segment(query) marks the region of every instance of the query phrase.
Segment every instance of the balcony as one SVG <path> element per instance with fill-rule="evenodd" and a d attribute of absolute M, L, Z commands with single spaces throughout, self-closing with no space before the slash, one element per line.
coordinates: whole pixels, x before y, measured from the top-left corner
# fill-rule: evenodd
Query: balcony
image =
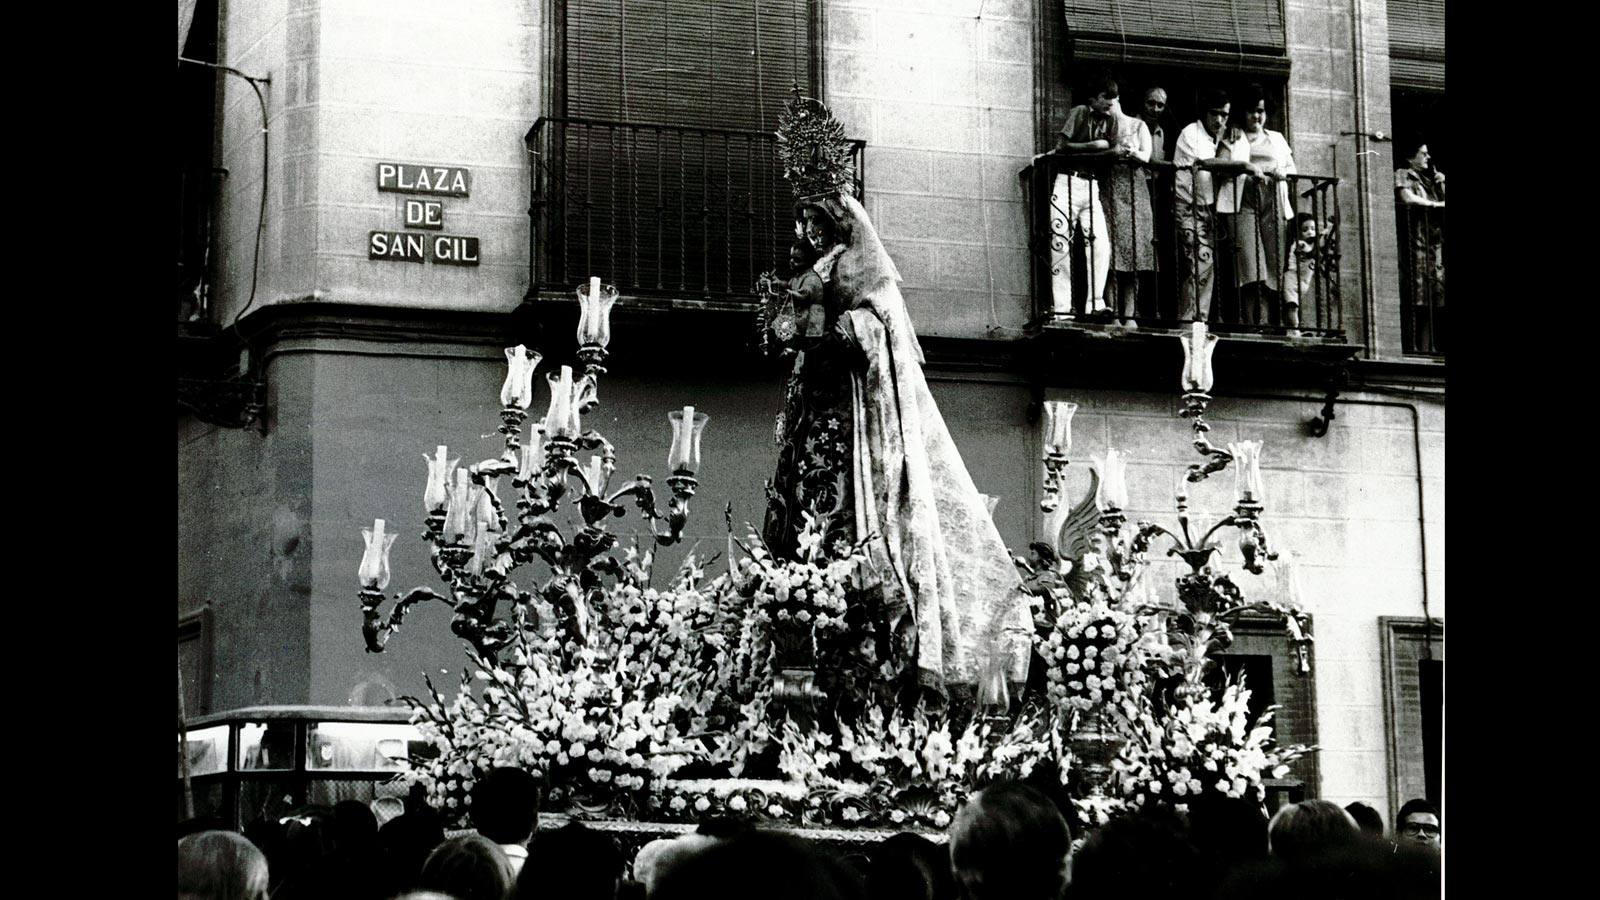
<path fill-rule="evenodd" d="M 1400 257 L 1402 318 L 1404 331 L 1403 350 L 1410 355 L 1443 357 L 1444 351 L 1444 247 L 1445 209 L 1441 207 L 1423 207 L 1399 202 L 1396 211 Z"/>
<path fill-rule="evenodd" d="M 787 248 L 794 238 L 793 199 L 788 183 L 781 177 L 774 133 L 563 117 L 541 117 L 525 136 L 532 163 L 529 295 L 570 295 L 573 288 L 595 274 L 618 286 L 621 296 L 648 304 L 743 310 L 754 304 L 756 278 L 787 260 Z M 864 189 L 864 141 L 853 141 L 857 195 Z"/>
<path fill-rule="evenodd" d="M 1197 204 L 1186 208 L 1181 221 L 1173 200 L 1179 178 L 1195 177 L 1167 163 L 1143 163 L 1131 160 L 1087 160 L 1051 154 L 1020 172 L 1029 205 L 1035 332 L 1095 332 L 1112 339 L 1145 332 L 1170 333 L 1201 317 L 1219 334 L 1322 356 L 1346 355 L 1348 345 L 1342 309 L 1338 241 L 1340 216 L 1337 179 L 1310 175 L 1288 176 L 1287 193 L 1293 218 L 1264 210 L 1260 223 Z M 1090 301 L 1090 279 L 1105 279 L 1105 313 Z M 1317 237 L 1295 246 L 1302 214 L 1314 224 Z M 1206 244 L 1211 250 L 1212 283 L 1208 305 L 1203 288 Z M 1106 241 L 1085 238 L 1110 215 Z M 1149 213 L 1143 211 L 1139 191 L 1148 191 Z M 1195 278 L 1189 274 L 1192 259 L 1200 259 Z M 1264 206 L 1278 208 L 1269 189 Z M 1220 193 L 1226 180 L 1219 176 L 1214 181 Z M 1187 238 L 1198 251 L 1184 251 Z"/>

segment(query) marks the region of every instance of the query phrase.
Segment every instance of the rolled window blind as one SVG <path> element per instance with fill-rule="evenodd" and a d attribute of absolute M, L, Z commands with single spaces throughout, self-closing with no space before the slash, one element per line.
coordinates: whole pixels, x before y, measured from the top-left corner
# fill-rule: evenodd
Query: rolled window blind
<path fill-rule="evenodd" d="M 1252 56 L 1284 56 L 1286 40 L 1282 0 L 1063 0 L 1066 23 L 1074 42 L 1084 41 L 1094 48 L 1106 43 L 1195 49 Z"/>
<path fill-rule="evenodd" d="M 566 9 L 565 82 L 567 115 L 613 120 L 767 131 L 774 129 L 791 85 L 797 80 L 808 94 L 812 84 L 809 59 L 810 17 L 807 0 L 700 0 L 694 3 L 676 3 L 669 0 L 569 0 Z"/>
<path fill-rule="evenodd" d="M 1444 0 L 1389 0 L 1387 7 L 1391 64 L 1391 83 L 1397 87 L 1443 91 L 1445 82 L 1444 64 L 1445 30 Z"/>

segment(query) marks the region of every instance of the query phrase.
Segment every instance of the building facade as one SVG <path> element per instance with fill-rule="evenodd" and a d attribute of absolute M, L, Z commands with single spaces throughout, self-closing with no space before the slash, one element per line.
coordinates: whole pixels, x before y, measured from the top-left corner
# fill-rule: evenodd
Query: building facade
<path fill-rule="evenodd" d="M 1219 286 L 1212 442 L 1263 439 L 1267 531 L 1298 559 L 1298 599 L 1312 614 L 1316 638 L 1310 674 L 1300 674 L 1272 633 L 1243 631 L 1232 653 L 1258 691 L 1280 705 L 1284 736 L 1321 747 L 1293 776 L 1300 793 L 1392 811 L 1412 796 L 1437 796 L 1444 597 L 1442 282 L 1418 277 L 1416 245 L 1396 201 L 1395 176 L 1412 155 L 1398 148 L 1433 131 L 1443 89 L 1442 0 L 1242 0 L 1229 4 L 1092 0 L 480 0 L 368 3 L 194 1 L 179 52 L 179 100 L 193 126 L 179 159 L 179 661 L 190 715 L 258 704 L 371 704 L 422 691 L 422 673 L 459 672 L 464 661 L 441 608 L 418 607 L 383 655 L 363 653 L 355 573 L 363 526 L 383 517 L 399 530 L 391 591 L 435 582 L 419 532 L 425 455 L 442 443 L 466 462 L 493 457 L 504 346 L 522 341 L 570 362 L 575 286 L 596 274 L 622 291 L 596 425 L 619 447 L 619 469 L 659 473 L 668 442 L 666 412 L 691 404 L 711 415 L 686 545 L 711 553 L 725 546 L 723 514 L 760 526 L 784 371 L 756 346 L 754 276 L 781 263 L 792 222 L 770 137 L 792 85 L 826 101 L 857 144 L 863 200 L 898 267 L 934 395 L 980 491 L 1002 498 L 993 515 L 1014 550 L 1040 538 L 1040 403 L 1076 400 L 1074 463 L 1113 447 L 1130 452 L 1130 519 L 1172 520 L 1176 479 L 1195 455 L 1179 403 L 1175 282 L 1156 273 L 1139 281 L 1138 326 L 1052 314 L 1050 197 L 1039 154 L 1103 70 L 1117 77 L 1130 116 L 1150 86 L 1166 90 L 1165 149 L 1197 114 L 1204 89 L 1265 88 L 1269 128 L 1285 134 L 1297 162 L 1296 205 L 1315 215 L 1334 251 L 1301 311 L 1303 334 L 1226 309 L 1238 297 Z M 1189 510 L 1203 522 L 1229 513 L 1233 478 L 1225 472 L 1192 489 Z M 1086 490 L 1085 465 L 1072 465 L 1068 491 Z"/>

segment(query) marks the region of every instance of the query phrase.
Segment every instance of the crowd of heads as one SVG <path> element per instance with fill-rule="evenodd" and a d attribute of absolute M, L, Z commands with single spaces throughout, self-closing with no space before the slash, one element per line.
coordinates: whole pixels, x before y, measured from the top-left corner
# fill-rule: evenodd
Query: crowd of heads
<path fill-rule="evenodd" d="M 404 813 L 379 826 L 367 805 L 353 800 L 255 822 L 242 835 L 207 817 L 179 824 L 178 900 L 281 900 L 287 898 L 402 900 L 913 900 L 1091 900 L 1132 897 L 1413 899 L 1439 897 L 1441 817 L 1437 807 L 1420 798 L 1402 805 L 1390 832 L 1373 806 L 1313 799 L 1281 805 L 1269 819 L 1259 802 L 1219 797 L 1203 797 L 1181 810 L 1151 804 L 1074 835 L 1069 798 L 1059 790 L 1017 782 L 996 783 L 970 796 L 943 836 L 903 833 L 854 845 L 826 845 L 734 818 L 705 819 L 693 831 L 647 842 L 629 860 L 612 834 L 575 822 L 538 831 L 538 785 L 524 773 L 507 769 L 479 782 L 470 807 L 473 830 L 447 837 L 438 815 L 414 793 Z"/>

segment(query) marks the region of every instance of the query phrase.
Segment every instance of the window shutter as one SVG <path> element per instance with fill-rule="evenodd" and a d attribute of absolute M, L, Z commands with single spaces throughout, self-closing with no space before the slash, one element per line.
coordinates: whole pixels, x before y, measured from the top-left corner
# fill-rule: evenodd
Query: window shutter
<path fill-rule="evenodd" d="M 1395 87 L 1440 91 L 1445 89 L 1444 57 L 1445 37 L 1444 0 L 1390 0 L 1387 4 L 1391 63 L 1391 84 Z"/>
<path fill-rule="evenodd" d="M 749 297 L 758 274 L 782 261 L 792 230 L 791 195 L 774 156 L 771 137 L 793 84 L 812 95 L 815 83 L 811 65 L 812 15 L 810 0 L 566 0 L 563 52 L 564 116 L 597 121 L 560 123 L 556 151 L 561 223 L 547 237 L 550 262 L 540 279 L 558 286 L 598 274 L 618 284 L 626 295 L 654 291 L 681 297 Z"/>
<path fill-rule="evenodd" d="M 1281 0 L 1064 0 L 1065 19 L 1076 57 L 1114 62 L 1184 64 L 1212 68 L 1245 68 L 1272 71 L 1288 71 L 1284 18 Z"/>
<path fill-rule="evenodd" d="M 566 77 L 567 115 L 622 121 L 766 131 L 774 130 L 791 85 L 797 81 L 810 92 L 809 49 L 810 14 L 806 0 L 708 0 L 687 5 L 667 0 L 573 0 L 567 7 Z"/>

